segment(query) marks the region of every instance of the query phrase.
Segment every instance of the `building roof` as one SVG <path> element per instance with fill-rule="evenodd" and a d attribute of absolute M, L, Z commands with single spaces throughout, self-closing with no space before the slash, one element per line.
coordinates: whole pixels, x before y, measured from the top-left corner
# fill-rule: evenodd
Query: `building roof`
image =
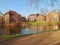
<path fill-rule="evenodd" d="M 38 16 L 45 16 L 47 15 L 41 14 Z"/>
<path fill-rule="evenodd" d="M 21 15 L 14 11 L 10 10 L 9 11 L 4 14 L 4 15 L 9 14 L 13 14 L 18 15 L 22 16 Z"/>
<path fill-rule="evenodd" d="M 39 14 L 31 14 L 28 16 L 39 16 Z"/>
<path fill-rule="evenodd" d="M 59 14 L 55 11 L 52 11 L 46 16 L 51 15 Z"/>

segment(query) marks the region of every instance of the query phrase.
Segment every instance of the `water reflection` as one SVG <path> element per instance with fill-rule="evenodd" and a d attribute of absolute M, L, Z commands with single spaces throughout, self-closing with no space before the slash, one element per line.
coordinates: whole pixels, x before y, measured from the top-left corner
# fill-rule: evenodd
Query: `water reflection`
<path fill-rule="evenodd" d="M 45 26 L 29 26 L 28 28 L 29 30 L 33 30 L 36 31 L 37 29 L 37 32 L 40 32 L 53 30 L 59 29 L 59 26 L 55 25 L 56 26 L 52 25 L 47 25 Z"/>
<path fill-rule="evenodd" d="M 4 27 L 4 34 L 6 35 L 10 35 L 17 34 L 21 32 L 21 28 L 19 27 Z"/>
<path fill-rule="evenodd" d="M 52 25 L 49 25 L 45 26 L 28 26 L 24 28 L 20 27 L 0 27 L 0 36 L 4 35 L 8 35 L 21 34 L 28 34 L 41 32 L 53 30 L 56 30 L 60 28 L 60 26 L 54 25 L 56 26 Z"/>
<path fill-rule="evenodd" d="M 10 35 L 19 34 L 21 31 L 22 27 L 1 27 L 0 30 L 1 28 L 0 32 L 0 36 L 3 35 Z"/>

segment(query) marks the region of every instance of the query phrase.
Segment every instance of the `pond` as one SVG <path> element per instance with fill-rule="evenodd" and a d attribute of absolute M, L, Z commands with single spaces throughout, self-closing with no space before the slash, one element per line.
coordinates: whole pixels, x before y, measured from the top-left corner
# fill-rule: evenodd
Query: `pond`
<path fill-rule="evenodd" d="M 0 36 L 6 35 L 10 35 L 21 34 L 32 34 L 44 32 L 49 31 L 50 31 L 54 30 L 52 31 L 57 30 L 60 28 L 60 26 L 56 25 L 45 25 L 47 26 L 43 25 L 45 26 L 32 26 L 22 27 L 24 28 L 20 27 L 0 27 Z"/>

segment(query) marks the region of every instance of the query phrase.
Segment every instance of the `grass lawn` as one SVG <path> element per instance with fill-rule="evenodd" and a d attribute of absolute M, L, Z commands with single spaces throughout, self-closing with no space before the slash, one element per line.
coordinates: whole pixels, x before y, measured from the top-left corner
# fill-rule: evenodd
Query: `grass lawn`
<path fill-rule="evenodd" d="M 58 23 L 56 22 L 28 22 L 28 24 L 33 25 L 56 25 Z"/>

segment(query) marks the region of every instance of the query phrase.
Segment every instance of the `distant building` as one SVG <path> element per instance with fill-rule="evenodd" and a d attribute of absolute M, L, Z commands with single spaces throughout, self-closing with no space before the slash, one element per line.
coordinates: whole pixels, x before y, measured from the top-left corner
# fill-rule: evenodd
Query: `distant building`
<path fill-rule="evenodd" d="M 20 22 L 20 17 L 22 16 L 17 13 L 18 12 L 12 11 L 11 10 L 9 11 L 3 15 L 5 25 L 6 24 L 7 24 L 15 22 L 16 23 Z"/>
<path fill-rule="evenodd" d="M 60 15 L 54 11 L 51 11 L 46 17 L 46 22 L 59 22 L 60 18 L 59 20 L 60 16 Z"/>
<path fill-rule="evenodd" d="M 26 22 L 27 21 L 26 18 L 21 16 L 20 20 L 22 21 L 20 22 Z"/>
<path fill-rule="evenodd" d="M 0 16 L 0 27 L 3 23 L 3 18 L 4 17 Z"/>
<path fill-rule="evenodd" d="M 39 14 L 32 14 L 28 16 L 27 20 L 30 22 L 36 21 L 37 20 L 37 16 L 39 16 Z"/>
<path fill-rule="evenodd" d="M 29 22 L 33 21 L 40 22 L 45 22 L 46 20 L 46 16 L 42 14 L 32 14 L 28 16 L 28 20 Z"/>
<path fill-rule="evenodd" d="M 37 22 L 46 22 L 46 16 L 41 14 L 37 17 Z"/>

